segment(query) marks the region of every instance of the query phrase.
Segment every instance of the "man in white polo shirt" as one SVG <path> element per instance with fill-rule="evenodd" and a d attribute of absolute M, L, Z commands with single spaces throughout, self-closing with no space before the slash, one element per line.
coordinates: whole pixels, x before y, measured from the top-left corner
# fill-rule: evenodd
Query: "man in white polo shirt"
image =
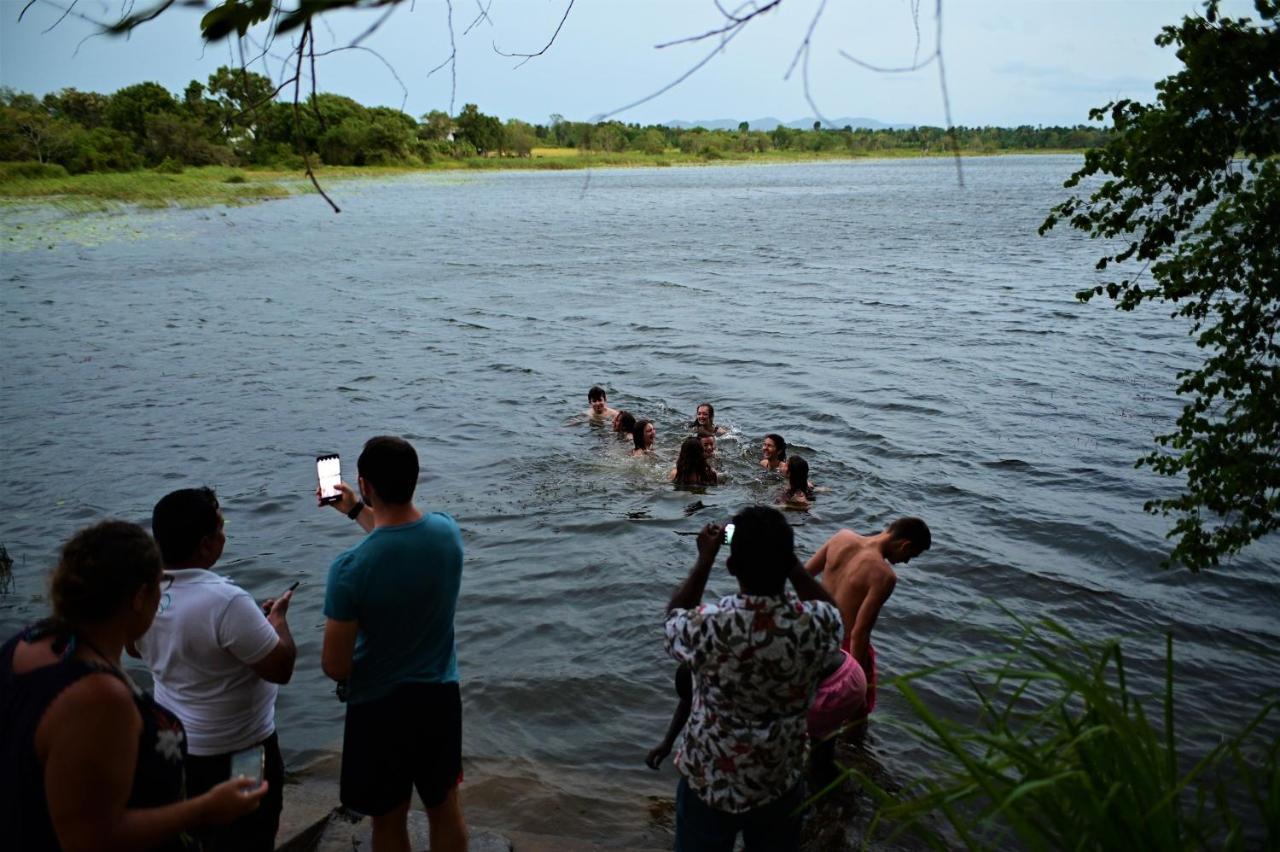
<path fill-rule="evenodd" d="M 230 777 L 233 754 L 261 747 L 268 790 L 257 810 L 228 825 L 199 835 L 204 850 L 272 850 L 282 804 L 283 765 L 275 729 L 274 711 L 278 685 L 290 681 L 297 653 L 286 619 L 291 591 L 260 606 L 245 590 L 209 570 L 219 559 L 226 541 L 223 519 L 215 493 L 208 488 L 173 491 L 156 504 L 151 525 L 164 561 L 166 578 L 158 614 L 148 632 L 129 651 L 144 660 L 154 675 L 156 701 L 177 714 L 185 728 L 189 753 L 186 770 L 188 796 L 195 796 Z"/>

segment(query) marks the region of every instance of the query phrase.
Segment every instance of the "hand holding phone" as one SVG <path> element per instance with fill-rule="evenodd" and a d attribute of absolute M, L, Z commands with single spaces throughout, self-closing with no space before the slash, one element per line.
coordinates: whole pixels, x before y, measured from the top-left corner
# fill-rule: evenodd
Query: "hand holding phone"
<path fill-rule="evenodd" d="M 316 468 L 319 487 L 319 499 L 321 504 L 332 504 L 341 499 L 341 493 L 338 486 L 341 481 L 340 456 L 336 453 L 319 455 L 316 459 Z"/>
<path fill-rule="evenodd" d="M 722 544 L 723 536 L 723 528 L 721 524 L 713 522 L 705 525 L 699 532 L 697 538 L 697 546 L 700 558 L 714 560 Z"/>
<path fill-rule="evenodd" d="M 261 744 L 232 754 L 230 762 L 230 779 L 246 779 L 258 784 L 263 780 L 265 766 L 265 749 Z"/>
<path fill-rule="evenodd" d="M 264 615 L 269 616 L 279 603 L 281 610 L 287 610 L 288 603 L 291 598 L 292 594 L 298 587 L 302 581 L 300 580 L 294 582 L 280 598 L 269 598 L 262 603 L 262 610 Z"/>

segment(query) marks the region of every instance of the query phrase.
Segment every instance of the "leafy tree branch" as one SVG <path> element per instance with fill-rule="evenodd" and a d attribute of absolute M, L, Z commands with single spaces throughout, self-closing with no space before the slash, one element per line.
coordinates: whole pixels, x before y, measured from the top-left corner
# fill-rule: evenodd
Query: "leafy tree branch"
<path fill-rule="evenodd" d="M 1136 463 L 1166 476 L 1186 479 L 1182 494 L 1146 502 L 1145 510 L 1174 518 L 1169 563 L 1180 563 L 1194 571 L 1213 566 L 1280 526 L 1280 347 L 1275 336 L 1280 317 L 1280 45 L 1276 0 L 1254 0 L 1258 18 L 1220 18 L 1217 0 L 1211 0 L 1203 13 L 1163 29 L 1155 43 L 1175 47 L 1183 70 L 1157 84 L 1158 98 L 1153 106 L 1123 99 L 1091 112 L 1093 120 L 1111 119 L 1115 135 L 1105 146 L 1086 152 L 1084 165 L 1064 185 L 1073 190 L 1091 180 L 1092 192 L 1072 196 L 1053 209 L 1039 230 L 1043 234 L 1062 222 L 1115 246 L 1097 260 L 1098 271 L 1133 264 L 1137 270 L 1076 294 L 1082 302 L 1104 294 L 1128 312 L 1151 300 L 1172 306 L 1171 316 L 1185 318 L 1205 359 L 1198 367 L 1180 372 L 1178 392 L 1188 400 L 1172 431 L 1156 437 L 1157 448 Z"/>

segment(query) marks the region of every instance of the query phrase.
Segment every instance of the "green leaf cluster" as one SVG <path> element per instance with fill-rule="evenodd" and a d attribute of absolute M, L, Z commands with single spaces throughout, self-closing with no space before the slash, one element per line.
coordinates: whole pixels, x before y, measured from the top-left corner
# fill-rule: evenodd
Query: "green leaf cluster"
<path fill-rule="evenodd" d="M 1122 99 L 1092 112 L 1093 119 L 1110 119 L 1115 135 L 1104 146 L 1086 152 L 1084 165 L 1064 185 L 1070 189 L 1092 188 L 1087 194 L 1074 195 L 1054 208 L 1040 229 L 1042 234 L 1062 222 L 1107 242 L 1108 248 L 1097 262 L 1097 270 L 1128 269 L 1116 279 L 1076 293 L 1082 302 L 1104 294 L 1127 312 L 1150 300 L 1170 304 L 1173 316 L 1187 319 L 1204 363 L 1179 373 L 1178 392 L 1189 399 L 1173 431 L 1157 437 L 1157 448 L 1137 462 L 1167 476 L 1186 479 L 1182 494 L 1145 503 L 1146 511 L 1174 517 L 1170 563 L 1181 563 L 1195 571 L 1212 566 L 1280 526 L 1280 345 L 1275 336 L 1280 314 L 1280 90 L 1280 37 L 1275 0 L 1254 0 L 1259 20 L 1219 18 L 1216 0 L 1207 4 L 1206 13 L 1164 28 L 1156 40 L 1160 46 L 1175 46 L 1183 70 L 1157 84 L 1158 98 L 1153 106 Z"/>

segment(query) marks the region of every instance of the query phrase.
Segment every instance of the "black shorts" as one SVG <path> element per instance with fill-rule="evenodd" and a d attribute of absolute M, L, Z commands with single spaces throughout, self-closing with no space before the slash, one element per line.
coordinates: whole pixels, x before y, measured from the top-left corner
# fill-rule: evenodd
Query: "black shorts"
<path fill-rule="evenodd" d="M 403 683 L 382 699 L 347 706 L 344 734 L 340 797 L 343 806 L 365 815 L 380 816 L 408 802 L 415 788 L 427 809 L 442 804 L 461 777 L 461 705 L 459 685 L 455 683 Z"/>

